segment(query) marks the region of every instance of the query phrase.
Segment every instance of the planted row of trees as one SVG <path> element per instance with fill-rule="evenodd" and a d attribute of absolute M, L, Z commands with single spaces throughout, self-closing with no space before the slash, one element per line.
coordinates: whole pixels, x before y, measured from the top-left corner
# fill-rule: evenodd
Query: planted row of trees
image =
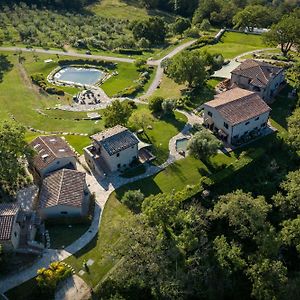
<path fill-rule="evenodd" d="M 30 46 L 53 47 L 62 47 L 67 44 L 77 48 L 93 48 L 105 50 L 119 48 L 135 48 L 136 44 L 133 37 L 130 32 L 125 30 L 127 25 L 126 21 L 108 19 L 94 15 L 60 11 L 56 11 L 45 9 L 39 9 L 35 7 L 30 7 L 23 3 L 23 4 L 11 6 L 2 6 L 0 12 L 0 39 L 7 42 L 14 43 L 23 43 Z"/>

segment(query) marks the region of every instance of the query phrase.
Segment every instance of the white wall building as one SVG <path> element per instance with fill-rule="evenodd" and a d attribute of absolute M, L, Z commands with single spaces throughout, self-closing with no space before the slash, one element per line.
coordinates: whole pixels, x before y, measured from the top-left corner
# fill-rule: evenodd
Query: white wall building
<path fill-rule="evenodd" d="M 88 164 L 94 171 L 97 167 L 94 160 L 98 160 L 98 164 L 101 164 L 102 169 L 106 169 L 107 172 L 114 172 L 121 169 L 128 168 L 133 161 L 137 160 L 139 155 L 139 151 L 138 147 L 139 141 L 137 137 L 125 127 L 119 125 L 108 129 L 92 136 L 93 145 L 85 149 L 85 158 Z"/>
<path fill-rule="evenodd" d="M 252 91 L 256 92 L 260 95 L 262 99 L 268 103 L 272 100 L 280 90 L 285 83 L 284 69 L 264 62 L 251 59 L 248 59 L 243 62 L 235 69 L 231 73 L 231 85 L 246 89 Z"/>
<path fill-rule="evenodd" d="M 215 99 L 204 104 L 204 124 L 213 131 L 225 142 L 229 144 L 235 145 L 243 143 L 250 136 L 254 137 L 260 135 L 267 126 L 269 116 L 271 109 L 261 98 L 257 93 L 239 88 L 234 88 L 216 96 Z"/>

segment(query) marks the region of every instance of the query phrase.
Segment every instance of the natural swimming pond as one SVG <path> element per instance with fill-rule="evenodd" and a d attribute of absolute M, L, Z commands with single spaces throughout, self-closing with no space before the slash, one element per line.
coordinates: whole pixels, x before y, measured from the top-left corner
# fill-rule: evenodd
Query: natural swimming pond
<path fill-rule="evenodd" d="M 105 76 L 105 72 L 102 71 L 97 69 L 91 68 L 66 67 L 60 70 L 56 73 L 54 75 L 54 80 L 60 82 L 70 84 L 90 85 L 94 85 L 99 81 Z"/>
<path fill-rule="evenodd" d="M 176 140 L 176 151 L 179 152 L 183 151 L 185 152 L 187 151 L 187 147 L 189 139 L 187 138 L 184 138 Z"/>

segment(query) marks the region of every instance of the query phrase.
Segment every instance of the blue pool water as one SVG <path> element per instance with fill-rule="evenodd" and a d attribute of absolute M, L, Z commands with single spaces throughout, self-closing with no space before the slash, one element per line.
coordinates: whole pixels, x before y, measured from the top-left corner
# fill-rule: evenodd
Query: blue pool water
<path fill-rule="evenodd" d="M 176 151 L 178 152 L 182 151 L 186 152 L 187 150 L 188 141 L 190 141 L 186 138 L 184 138 L 176 140 Z"/>
<path fill-rule="evenodd" d="M 105 76 L 105 73 L 97 69 L 87 68 L 66 67 L 57 72 L 54 76 L 55 80 L 61 82 L 72 84 L 89 85 L 93 85 L 95 84 Z"/>

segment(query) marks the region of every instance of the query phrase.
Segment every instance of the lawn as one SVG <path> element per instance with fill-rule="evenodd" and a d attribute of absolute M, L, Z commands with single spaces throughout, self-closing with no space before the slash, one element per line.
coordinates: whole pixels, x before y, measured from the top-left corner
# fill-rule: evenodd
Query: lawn
<path fill-rule="evenodd" d="M 202 50 L 206 50 L 212 54 L 217 53 L 221 53 L 226 59 L 230 59 L 235 57 L 243 53 L 254 50 L 260 49 L 267 48 L 260 35 L 249 34 L 241 33 L 230 32 L 226 32 L 218 43 L 214 45 L 209 45 L 200 49 Z"/>
<path fill-rule="evenodd" d="M 176 83 L 171 79 L 165 75 L 164 74 L 159 88 L 153 93 L 153 97 L 156 96 L 167 98 L 177 99 L 181 97 L 181 90 L 185 88 L 185 85 L 182 84 L 180 85 Z"/>
<path fill-rule="evenodd" d="M 176 83 L 165 75 L 164 74 L 159 88 L 153 93 L 152 97 L 161 97 L 165 98 L 178 99 L 182 97 L 186 88 L 185 84 L 180 84 L 180 85 Z M 214 78 L 210 78 L 212 79 L 207 80 L 207 84 L 201 89 L 195 90 L 191 98 L 192 102 L 192 109 L 204 103 L 205 102 L 213 99 L 215 92 L 215 86 L 223 79 Z"/>
<path fill-rule="evenodd" d="M 90 225 L 88 224 L 74 224 L 70 225 L 62 224 L 48 224 L 47 223 L 46 228 L 49 232 L 50 240 L 50 245 L 51 249 L 62 249 L 66 247 L 79 238 L 87 231 Z"/>
<path fill-rule="evenodd" d="M 152 150 L 153 154 L 157 157 L 155 161 L 156 164 L 160 164 L 164 162 L 168 158 L 169 152 L 169 140 L 174 136 L 180 131 L 182 130 L 187 121 L 187 117 L 180 113 L 176 112 L 171 116 L 165 116 L 159 119 L 156 117 L 152 123 L 152 129 L 146 129 L 144 134 L 139 135 L 139 137 L 146 142 L 152 144 Z"/>
<path fill-rule="evenodd" d="M 82 277 L 90 286 L 94 287 L 104 278 L 114 265 L 115 263 L 110 256 L 110 250 L 113 245 L 118 242 L 120 234 L 120 229 L 129 217 L 130 219 L 131 212 L 114 197 L 114 194 L 112 194 L 106 204 L 102 217 L 100 229 L 95 238 L 86 246 L 80 250 L 74 255 L 68 258 L 66 262 L 72 265 L 77 272 L 82 269 L 83 262 L 91 259 L 95 261 L 93 265 L 89 267 L 89 272 L 86 272 Z"/>
<path fill-rule="evenodd" d="M 271 117 L 271 124 L 278 130 L 281 135 L 285 135 L 287 130 L 287 120 L 288 116 L 290 116 L 295 107 L 296 103 L 296 99 L 289 99 L 288 96 L 289 91 L 290 93 L 291 87 L 287 86 L 276 98 L 276 101 L 272 104 L 271 105 L 272 110 L 270 115 Z"/>

